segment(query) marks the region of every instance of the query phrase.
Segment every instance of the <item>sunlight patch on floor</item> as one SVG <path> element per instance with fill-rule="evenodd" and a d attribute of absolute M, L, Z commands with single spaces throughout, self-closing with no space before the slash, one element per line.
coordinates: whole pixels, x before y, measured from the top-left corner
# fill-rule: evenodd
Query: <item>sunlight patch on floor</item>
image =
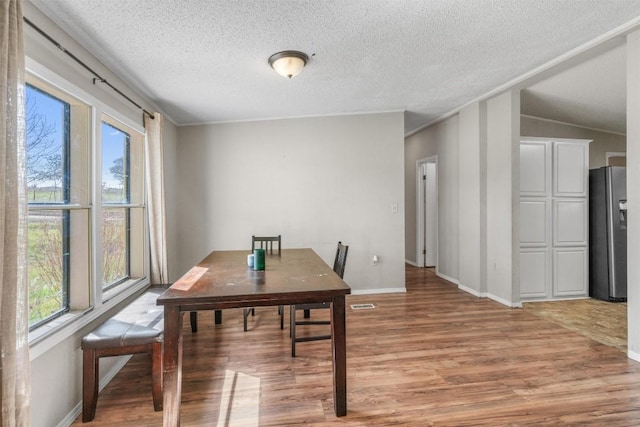
<path fill-rule="evenodd" d="M 259 425 L 260 382 L 260 378 L 231 370 L 227 370 L 225 376 L 220 406 L 219 416 L 217 425 L 218 427 L 233 426 L 254 427 Z"/>

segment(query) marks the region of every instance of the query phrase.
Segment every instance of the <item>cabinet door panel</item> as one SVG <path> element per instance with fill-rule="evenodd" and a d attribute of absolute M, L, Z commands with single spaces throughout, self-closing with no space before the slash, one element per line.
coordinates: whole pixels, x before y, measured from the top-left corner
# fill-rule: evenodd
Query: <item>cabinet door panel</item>
<path fill-rule="evenodd" d="M 538 299 L 547 298 L 549 295 L 551 272 L 550 271 L 550 259 L 548 249 L 523 249 L 520 254 L 520 295 L 522 299 Z"/>
<path fill-rule="evenodd" d="M 570 199 L 566 200 L 554 200 L 553 205 L 553 246 L 586 246 L 588 233 L 587 222 L 588 207 L 586 199 Z"/>
<path fill-rule="evenodd" d="M 588 146 L 587 143 L 567 142 L 554 142 L 554 175 L 553 179 L 554 183 L 554 188 L 553 195 L 557 197 L 587 197 Z"/>
<path fill-rule="evenodd" d="M 588 296 L 587 248 L 559 248 L 553 250 L 553 297 L 570 296 Z"/>
<path fill-rule="evenodd" d="M 521 199 L 520 204 L 520 241 L 521 247 L 546 246 L 549 244 L 548 237 L 549 212 L 548 211 L 549 207 L 546 199 L 541 198 L 537 199 Z"/>
<path fill-rule="evenodd" d="M 548 141 L 540 142 L 529 142 L 525 141 L 520 143 L 520 192 L 521 196 L 545 196 L 550 193 L 551 161 L 551 155 L 550 146 Z"/>

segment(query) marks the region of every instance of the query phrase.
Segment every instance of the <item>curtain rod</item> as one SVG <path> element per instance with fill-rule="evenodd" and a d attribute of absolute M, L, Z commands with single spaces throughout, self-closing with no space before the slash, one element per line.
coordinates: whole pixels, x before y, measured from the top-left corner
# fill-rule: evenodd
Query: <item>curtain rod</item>
<path fill-rule="evenodd" d="M 82 61 L 70 52 L 54 39 L 37 26 L 27 18 L 23 17 L 24 22 L 26 23 L 60 50 L 65 53 L 88 71 L 94 75 L 93 84 L 100 82 L 105 84 L 121 96 L 141 110 L 152 119 L 155 119 L 154 115 L 146 110 L 132 99 L 110 83 L 104 78 Z"/>

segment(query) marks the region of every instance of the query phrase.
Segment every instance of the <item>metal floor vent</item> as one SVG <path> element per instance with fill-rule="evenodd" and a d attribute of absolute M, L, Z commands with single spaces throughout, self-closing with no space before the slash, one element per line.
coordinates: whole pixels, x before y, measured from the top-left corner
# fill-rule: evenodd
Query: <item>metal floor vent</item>
<path fill-rule="evenodd" d="M 350 306 L 352 310 L 375 309 L 375 305 L 370 303 L 365 303 L 367 304 L 353 304 Z"/>

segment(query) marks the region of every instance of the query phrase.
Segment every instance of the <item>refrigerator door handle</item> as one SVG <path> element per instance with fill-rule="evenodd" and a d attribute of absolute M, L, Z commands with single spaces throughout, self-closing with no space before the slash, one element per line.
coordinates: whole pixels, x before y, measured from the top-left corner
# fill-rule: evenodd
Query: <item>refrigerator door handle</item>
<path fill-rule="evenodd" d="M 627 227 L 627 201 L 625 200 L 620 200 L 619 203 L 619 210 L 620 228 L 622 229 L 626 229 Z"/>

